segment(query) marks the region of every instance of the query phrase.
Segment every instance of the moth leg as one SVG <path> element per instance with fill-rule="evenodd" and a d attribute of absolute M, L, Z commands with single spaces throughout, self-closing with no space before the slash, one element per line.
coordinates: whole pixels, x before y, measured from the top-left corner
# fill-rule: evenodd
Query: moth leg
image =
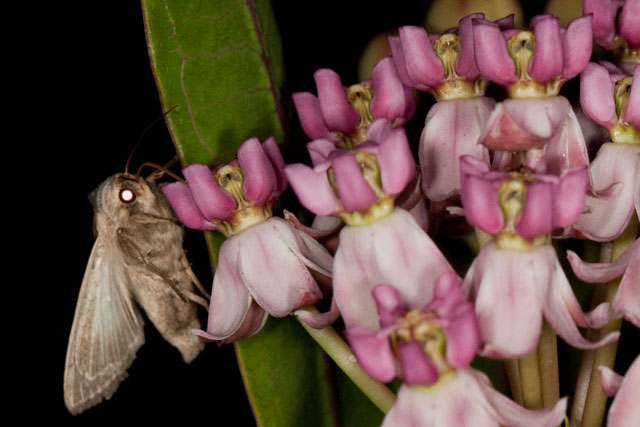
<path fill-rule="evenodd" d="M 182 262 L 183 266 L 186 272 L 192 281 L 192 282 L 201 293 L 205 297 L 210 300 L 211 296 L 209 292 L 207 292 L 193 271 L 189 262 L 186 256 L 182 256 Z"/>

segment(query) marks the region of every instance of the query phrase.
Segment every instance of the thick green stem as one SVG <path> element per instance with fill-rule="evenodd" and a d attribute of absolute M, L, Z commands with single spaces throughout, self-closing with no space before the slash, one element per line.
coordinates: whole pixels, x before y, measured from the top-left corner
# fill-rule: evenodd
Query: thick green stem
<path fill-rule="evenodd" d="M 554 330 L 545 319 L 537 349 L 540 371 L 542 374 L 540 378 L 541 382 L 543 405 L 545 407 L 549 407 L 553 405 L 560 399 L 559 382 L 558 357 L 557 348 L 557 336 Z"/>
<path fill-rule="evenodd" d="M 587 359 L 580 371 L 576 389 L 581 391 L 580 397 L 584 397 L 584 404 L 576 399 L 572 413 L 572 425 L 586 427 L 601 426 L 606 407 L 607 397 L 603 392 L 598 369 L 599 365 L 613 368 L 615 361 L 618 343 L 616 341 L 593 351 L 587 352 L 582 356 Z M 638 231 L 638 219 L 634 216 L 625 230 L 611 245 L 610 260 L 614 260 L 621 254 L 636 240 Z M 619 284 L 619 278 L 604 285 L 604 291 L 594 292 L 593 307 L 602 302 L 612 302 L 617 292 Z M 594 339 L 600 339 L 612 332 L 621 330 L 622 318 L 613 318 L 599 330 L 593 332 Z M 584 386 L 588 379 L 588 387 Z"/>
<path fill-rule="evenodd" d="M 350 348 L 338 333 L 330 326 L 320 329 L 314 329 L 298 318 L 299 322 L 309 334 L 343 371 L 383 413 L 387 413 L 396 402 L 396 396 L 386 385 L 371 378 L 362 368 L 358 363 L 356 358 Z M 304 310 L 317 312 L 315 308 L 307 307 Z"/>
<path fill-rule="evenodd" d="M 540 368 L 537 349 L 518 359 L 519 372 L 523 402 L 523 404 L 526 408 L 533 409 L 541 409 L 545 406 L 543 404 Z"/>

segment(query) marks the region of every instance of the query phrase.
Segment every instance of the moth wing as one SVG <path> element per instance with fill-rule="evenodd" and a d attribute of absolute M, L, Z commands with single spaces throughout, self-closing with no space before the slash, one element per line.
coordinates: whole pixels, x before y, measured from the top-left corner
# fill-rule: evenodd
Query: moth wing
<path fill-rule="evenodd" d="M 64 378 L 64 401 L 71 414 L 77 414 L 112 396 L 121 382 L 127 375 L 126 371 L 135 358 L 136 352 L 144 342 L 143 320 L 130 295 L 128 284 L 129 278 L 125 270 L 121 252 L 115 245 L 103 237 L 98 236 L 91 253 L 80 290 L 67 350 Z"/>

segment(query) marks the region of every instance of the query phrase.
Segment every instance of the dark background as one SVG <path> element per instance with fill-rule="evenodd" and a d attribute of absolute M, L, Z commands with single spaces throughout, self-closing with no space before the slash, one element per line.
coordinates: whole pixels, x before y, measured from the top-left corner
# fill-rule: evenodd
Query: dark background
<path fill-rule="evenodd" d="M 147 320 L 146 341 L 129 370 L 129 375 L 112 398 L 76 417 L 70 416 L 63 403 L 62 385 L 65 354 L 78 292 L 93 243 L 92 208 L 86 196 L 109 175 L 123 171 L 127 157 L 142 131 L 162 113 L 148 58 L 140 3 L 135 1 L 104 3 L 84 3 L 82 8 L 55 11 L 61 18 L 50 22 L 52 34 L 43 35 L 38 46 L 51 53 L 54 59 L 42 62 L 36 57 L 36 71 L 46 83 L 34 98 L 31 110 L 39 118 L 29 122 L 27 131 L 39 131 L 40 161 L 38 168 L 36 223 L 29 220 L 38 240 L 45 242 L 41 250 L 42 267 L 27 272 L 38 278 L 36 298 L 47 307 L 36 316 L 35 335 L 28 333 L 32 369 L 18 384 L 29 409 L 21 411 L 21 419 L 44 418 L 84 425 L 97 422 L 144 421 L 151 423 L 166 421 L 184 423 L 197 420 L 216 425 L 253 425 L 254 421 L 248 404 L 231 345 L 219 347 L 211 345 L 190 365 L 185 365 L 176 350 L 163 340 Z M 355 84 L 359 55 L 369 39 L 380 32 L 408 24 L 421 25 L 429 2 L 393 2 L 393 7 L 361 1 L 284 2 L 273 1 L 283 44 L 288 85 L 283 101 L 291 102 L 287 93 L 304 90 L 314 92 L 313 71 L 326 66 L 340 72 L 344 84 Z M 162 121 L 149 131 L 133 160 L 134 169 L 145 160 L 163 164 L 173 157 L 175 151 Z M 203 239 L 200 233 L 188 231 L 185 244 L 196 272 L 205 286 L 210 286 L 211 278 Z M 542 5 L 527 9 L 527 17 L 542 12 Z M 293 135 L 299 135 L 299 124 L 292 120 Z"/>

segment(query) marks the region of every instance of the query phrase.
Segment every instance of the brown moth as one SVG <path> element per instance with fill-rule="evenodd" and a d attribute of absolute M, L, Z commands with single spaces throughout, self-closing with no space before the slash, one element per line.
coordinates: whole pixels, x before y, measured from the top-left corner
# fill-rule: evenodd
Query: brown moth
<path fill-rule="evenodd" d="M 96 237 L 80 290 L 66 356 L 64 379 L 64 401 L 71 414 L 77 414 L 111 397 L 127 374 L 127 370 L 144 342 L 143 319 L 137 305 L 143 308 L 147 316 L 165 339 L 180 351 L 185 362 L 190 363 L 204 347 L 192 337 L 188 330 L 200 328 L 196 303 L 207 307 L 207 300 L 194 293 L 194 283 L 203 294 L 207 295 L 192 271 L 182 246 L 184 230 L 179 224 L 170 206 L 155 184 L 155 176 L 146 179 L 127 173 L 110 176 L 89 196 L 94 208 L 94 229 Z"/>

